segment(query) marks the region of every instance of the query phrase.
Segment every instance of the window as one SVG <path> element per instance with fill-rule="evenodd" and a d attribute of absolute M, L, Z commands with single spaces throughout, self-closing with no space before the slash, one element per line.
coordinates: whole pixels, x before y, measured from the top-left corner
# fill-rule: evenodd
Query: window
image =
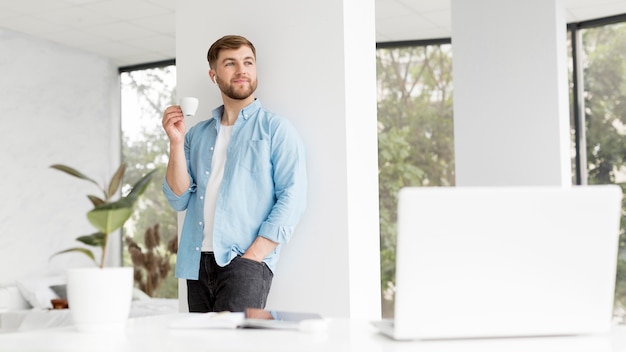
<path fill-rule="evenodd" d="M 153 169 L 159 169 L 148 188 L 137 204 L 133 215 L 124 227 L 123 265 L 135 267 L 135 286 L 154 297 L 173 298 L 178 297 L 177 281 L 173 274 L 177 244 L 177 214 L 168 204 L 161 191 L 161 181 L 164 175 L 168 159 L 168 139 L 161 126 L 162 111 L 175 100 L 176 67 L 172 64 L 162 66 L 129 70 L 121 72 L 122 112 L 122 162 L 127 164 L 125 179 L 129 183 L 140 178 L 144 174 Z"/>
<path fill-rule="evenodd" d="M 579 139 L 577 151 L 581 156 L 578 160 L 577 184 L 618 184 L 626 194 L 626 22 L 606 23 L 601 22 L 588 25 L 582 24 L 578 27 L 571 28 L 574 46 L 580 48 L 576 53 L 577 72 L 582 73 L 582 77 L 577 77 L 577 89 L 583 96 L 578 96 L 579 106 L 584 110 L 576 112 L 577 124 L 581 129 L 577 135 Z M 622 323 L 626 323 L 626 237 L 624 231 L 626 227 L 626 216 L 622 216 L 620 233 L 614 316 Z M 626 201 L 623 200 L 622 213 L 626 215 Z M 622 16 L 621 20 L 626 21 L 626 17 Z"/>
<path fill-rule="evenodd" d="M 380 212 L 382 313 L 384 317 L 392 317 L 395 274 L 396 219 L 397 193 L 402 186 L 454 186 L 454 161 L 452 91 L 452 49 L 449 41 L 422 41 L 398 43 L 379 43 L 377 51 L 378 120 Z M 573 184 L 619 184 L 626 195 L 626 15 L 569 25 L 570 85 L 570 98 Z M 621 223 L 614 312 L 615 318 L 626 324 L 626 216 L 622 216 Z M 626 215 L 626 199 L 622 208 Z"/>
<path fill-rule="evenodd" d="M 450 43 L 433 43 L 432 44 L 395 47 L 379 47 L 377 51 L 379 176 L 380 231 L 381 235 L 381 279 L 383 310 L 383 317 L 392 317 L 395 274 L 396 220 L 397 216 L 396 208 L 398 191 L 405 186 L 454 186 L 454 155 L 452 113 L 452 60 Z"/>

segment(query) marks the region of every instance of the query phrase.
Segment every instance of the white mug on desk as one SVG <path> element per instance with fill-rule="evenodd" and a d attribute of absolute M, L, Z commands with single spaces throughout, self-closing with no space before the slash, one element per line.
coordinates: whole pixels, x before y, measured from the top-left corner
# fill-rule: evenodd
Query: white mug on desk
<path fill-rule="evenodd" d="M 182 110 L 185 117 L 194 116 L 197 110 L 199 103 L 199 99 L 194 97 L 184 97 L 180 99 L 180 106 Z"/>

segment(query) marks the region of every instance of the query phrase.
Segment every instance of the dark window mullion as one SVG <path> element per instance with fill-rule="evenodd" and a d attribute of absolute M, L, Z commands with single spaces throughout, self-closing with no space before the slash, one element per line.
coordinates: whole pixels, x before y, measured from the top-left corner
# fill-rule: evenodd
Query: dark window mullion
<path fill-rule="evenodd" d="M 569 26 L 572 52 L 572 61 L 573 67 L 572 78 L 573 90 L 572 94 L 573 100 L 573 112 L 575 156 L 575 161 L 576 185 L 587 184 L 586 169 L 586 152 L 584 136 L 584 90 L 582 82 L 581 51 L 580 31 L 577 28 L 577 26 Z"/>

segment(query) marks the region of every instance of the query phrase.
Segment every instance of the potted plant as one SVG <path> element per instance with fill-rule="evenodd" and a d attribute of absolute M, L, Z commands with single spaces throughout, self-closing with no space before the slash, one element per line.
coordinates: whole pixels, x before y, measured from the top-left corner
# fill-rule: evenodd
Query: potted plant
<path fill-rule="evenodd" d="M 53 256 L 64 253 L 77 252 L 85 254 L 95 262 L 98 267 L 67 269 L 67 297 L 72 317 L 78 330 L 89 332 L 97 332 L 121 330 L 124 326 L 129 314 L 132 295 L 133 279 L 133 267 L 104 267 L 106 253 L 110 234 L 120 229 L 133 213 L 134 206 L 140 195 L 144 193 L 152 177 L 157 170 L 153 170 L 145 175 L 133 185 L 129 193 L 116 198 L 126 167 L 124 163 L 117 169 L 108 185 L 100 186 L 97 182 L 71 167 L 65 165 L 55 164 L 50 167 L 70 175 L 90 182 L 101 188 L 103 196 L 87 195 L 94 207 L 87 214 L 88 221 L 95 227 L 96 232 L 78 237 L 77 240 L 85 245 L 102 249 L 99 264 L 93 251 L 84 247 L 74 247 L 53 254 Z"/>

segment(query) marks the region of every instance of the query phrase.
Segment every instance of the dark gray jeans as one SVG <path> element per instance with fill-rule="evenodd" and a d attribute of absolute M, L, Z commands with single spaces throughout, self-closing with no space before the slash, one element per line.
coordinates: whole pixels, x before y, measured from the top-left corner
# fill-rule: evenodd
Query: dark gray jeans
<path fill-rule="evenodd" d="M 202 252 L 198 280 L 187 280 L 187 293 L 189 312 L 218 312 L 222 311 L 243 312 L 247 308 L 264 308 L 271 285 L 273 274 L 266 264 L 237 256 L 226 267 L 220 267 L 216 262 L 213 252 Z"/>

